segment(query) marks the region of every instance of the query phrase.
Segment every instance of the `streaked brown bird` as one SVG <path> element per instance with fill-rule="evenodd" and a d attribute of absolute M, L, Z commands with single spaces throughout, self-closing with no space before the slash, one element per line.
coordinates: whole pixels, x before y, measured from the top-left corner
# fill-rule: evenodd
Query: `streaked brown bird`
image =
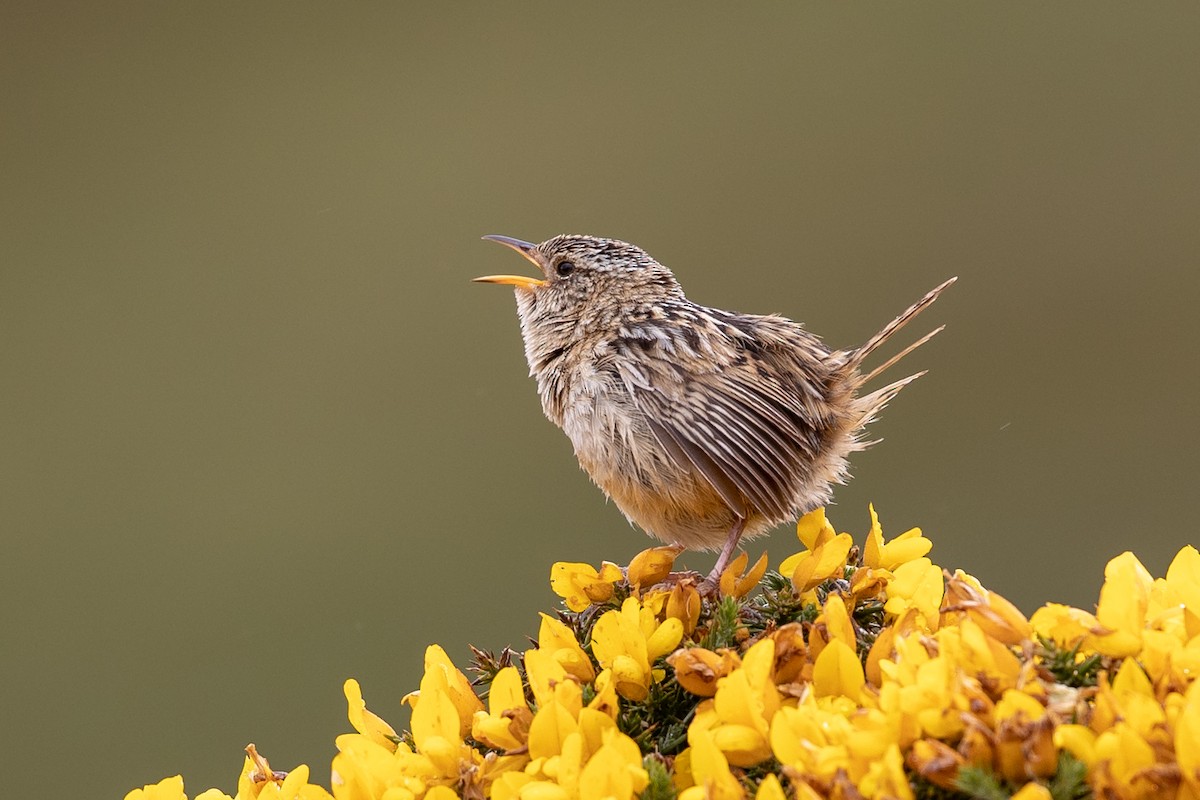
<path fill-rule="evenodd" d="M 514 286 L 526 356 L 546 415 L 570 437 L 581 466 L 631 521 L 656 538 L 686 549 L 721 550 L 707 583 L 714 585 L 742 539 L 758 536 L 830 501 L 833 485 L 848 479 L 847 455 L 873 444 L 862 439 L 863 429 L 903 387 L 924 373 L 917 373 L 865 394 L 858 393 L 863 385 L 941 331 L 938 327 L 872 371 L 863 372 L 863 360 L 932 303 L 955 277 L 938 286 L 855 350 L 831 350 L 800 324 L 776 315 L 750 315 L 701 306 L 687 299 L 672 272 L 638 247 L 622 241 L 581 235 L 560 235 L 537 244 L 491 234 L 482 238 L 510 246 L 540 269 L 541 276 L 491 275 L 474 280 Z"/>

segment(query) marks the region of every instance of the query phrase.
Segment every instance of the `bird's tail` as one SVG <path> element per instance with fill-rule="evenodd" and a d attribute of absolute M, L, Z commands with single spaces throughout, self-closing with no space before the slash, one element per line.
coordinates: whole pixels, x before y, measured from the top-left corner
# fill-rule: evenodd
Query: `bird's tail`
<path fill-rule="evenodd" d="M 852 385 L 857 389 L 890 368 L 904 357 L 928 341 L 943 330 L 945 326 L 940 326 L 926 334 L 877 367 L 865 373 L 861 372 L 863 363 L 867 357 L 934 302 L 942 292 L 956 281 L 957 277 L 952 277 L 936 287 L 870 338 L 864 345 L 850 353 L 845 366 Z M 861 413 L 859 425 L 866 425 L 908 384 L 923 375 L 924 371 L 906 377 L 856 399 L 855 406 Z"/>

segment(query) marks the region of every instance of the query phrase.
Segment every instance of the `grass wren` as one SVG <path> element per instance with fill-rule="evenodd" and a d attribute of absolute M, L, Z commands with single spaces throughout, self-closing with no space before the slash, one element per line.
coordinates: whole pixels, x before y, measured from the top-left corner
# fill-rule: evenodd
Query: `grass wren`
<path fill-rule="evenodd" d="M 672 272 L 640 248 L 622 241 L 579 235 L 560 235 L 538 244 L 493 234 L 484 238 L 511 247 L 539 268 L 542 276 L 492 275 L 476 281 L 513 285 L 527 360 L 546 416 L 568 434 L 581 466 L 629 519 L 654 537 L 684 549 L 721 550 L 708 581 L 715 583 L 742 539 L 758 536 L 830 501 L 833 485 L 848 479 L 847 455 L 872 443 L 862 440 L 863 429 L 917 373 L 861 395 L 863 385 L 942 330 L 940 326 L 870 372 L 862 372 L 864 359 L 938 298 L 954 277 L 938 286 L 855 350 L 831 350 L 800 324 L 780 316 L 743 314 L 702 306 L 688 300 Z"/>

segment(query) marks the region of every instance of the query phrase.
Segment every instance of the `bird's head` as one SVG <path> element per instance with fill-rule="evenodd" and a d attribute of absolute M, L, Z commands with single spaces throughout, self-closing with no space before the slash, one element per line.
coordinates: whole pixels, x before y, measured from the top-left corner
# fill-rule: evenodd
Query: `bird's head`
<path fill-rule="evenodd" d="M 624 313 L 665 301 L 683 299 L 682 291 L 673 274 L 639 247 L 622 241 L 582 235 L 560 235 L 537 244 L 499 235 L 489 235 L 482 238 L 503 244 L 517 251 L 540 270 L 542 276 L 496 275 L 480 277 L 475 281 L 515 286 L 519 313 L 525 327 L 547 324 L 559 327 L 593 324 L 617 325 Z"/>

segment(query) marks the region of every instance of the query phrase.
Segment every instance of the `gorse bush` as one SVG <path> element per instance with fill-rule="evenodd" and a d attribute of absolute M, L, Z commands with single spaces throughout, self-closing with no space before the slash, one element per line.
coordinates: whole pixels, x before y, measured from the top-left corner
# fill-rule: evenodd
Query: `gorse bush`
<path fill-rule="evenodd" d="M 803 517 L 796 528 L 803 549 L 770 571 L 764 555 L 752 567 L 744 554 L 722 575 L 717 591 L 701 594 L 694 578 L 670 574 L 676 551 L 660 547 L 641 552 L 627 568 L 558 562 L 551 568 L 551 585 L 565 608 L 541 617 L 536 646 L 524 651 L 478 651 L 464 674 L 437 644 L 427 648 L 421 688 L 402 699 L 411 709 L 410 729 L 400 732 L 366 708 L 357 681 L 344 684 L 353 732 L 337 736 L 331 790 L 309 783 L 307 767 L 276 774 L 251 745 L 238 785 L 237 799 L 446 800 L 457 797 L 514 800 L 817 798 L 1196 798 L 1200 798 L 1200 553 L 1190 545 L 1181 550 L 1162 579 L 1154 579 L 1130 552 L 1109 561 L 1095 612 L 1049 603 L 1029 618 L 968 574 L 943 570 L 927 557 L 932 543 L 916 528 L 886 542 L 873 508 L 870 529 L 861 546 L 829 524 L 822 509 Z M 180 776 L 128 793 L 126 800 L 186 799 Z M 218 800 L 229 796 L 211 789 L 198 798 Z"/>

